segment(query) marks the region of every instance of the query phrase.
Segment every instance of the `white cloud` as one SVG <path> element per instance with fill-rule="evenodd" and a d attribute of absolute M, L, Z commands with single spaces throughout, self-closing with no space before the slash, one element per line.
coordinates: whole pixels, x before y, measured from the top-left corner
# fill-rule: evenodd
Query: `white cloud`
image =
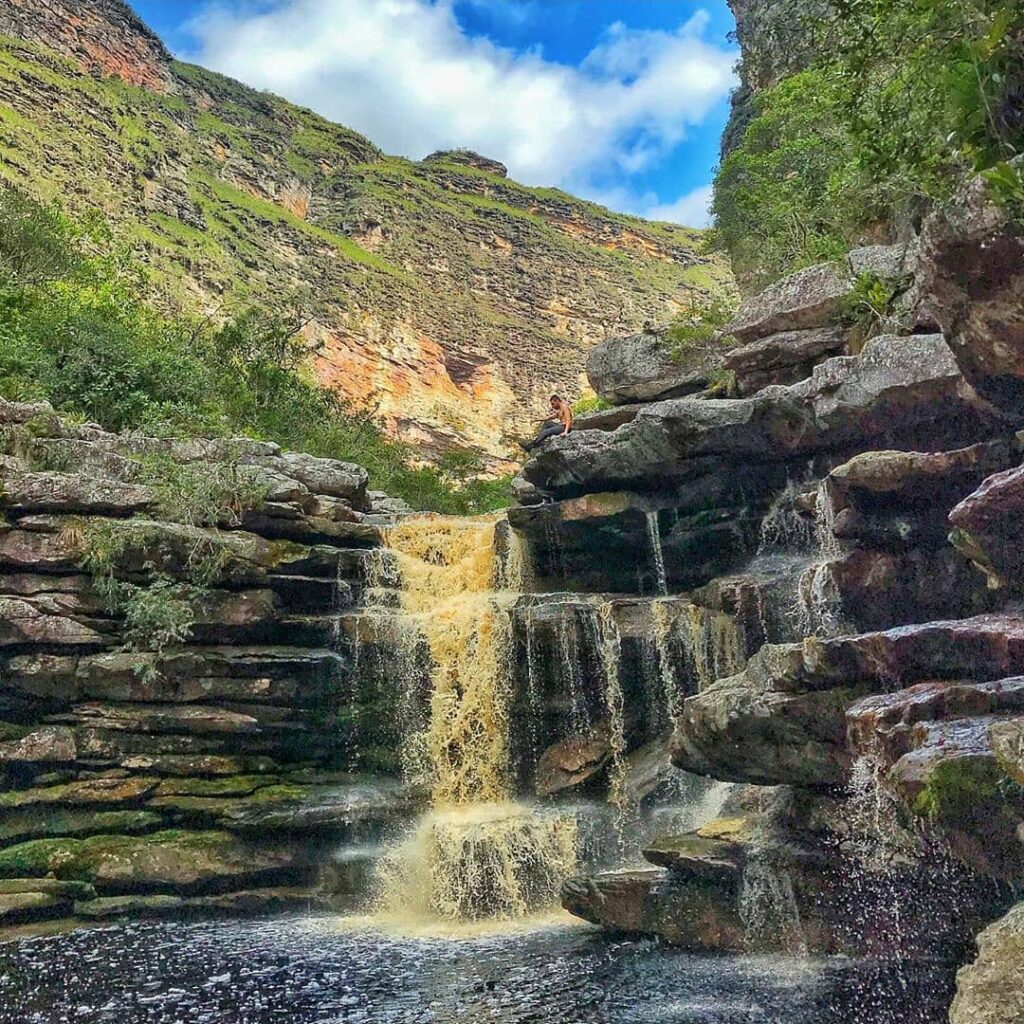
<path fill-rule="evenodd" d="M 713 196 L 713 187 L 709 184 L 698 188 L 671 203 L 647 205 L 642 209 L 642 214 L 649 219 L 667 221 L 693 227 L 705 227 L 711 222 L 711 203 Z"/>
<path fill-rule="evenodd" d="M 592 176 L 625 178 L 648 169 L 680 143 L 732 87 L 735 53 L 706 39 L 708 16 L 700 12 L 674 31 L 632 30 L 620 24 L 611 27 L 579 68 L 546 60 L 538 50 L 514 51 L 466 34 L 453 13 L 453 0 L 278 0 L 255 8 L 214 7 L 188 26 L 199 47 L 193 59 L 255 86 L 272 90 L 367 135 L 386 151 L 419 159 L 435 149 L 467 147 L 506 162 L 515 177 L 533 184 L 555 184 L 585 192 Z"/>

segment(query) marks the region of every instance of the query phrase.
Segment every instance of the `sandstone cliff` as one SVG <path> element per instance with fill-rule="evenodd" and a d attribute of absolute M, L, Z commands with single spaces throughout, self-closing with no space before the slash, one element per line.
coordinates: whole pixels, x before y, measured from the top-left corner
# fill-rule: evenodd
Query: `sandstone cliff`
<path fill-rule="evenodd" d="M 527 188 L 510 180 L 501 164 L 462 151 L 439 153 L 417 163 L 386 156 L 363 137 L 285 102 L 194 66 L 178 64 L 120 0 L 81 5 L 65 0 L 13 0 L 0 11 L 0 167 L 4 176 L 82 212 L 98 207 L 148 260 L 161 295 L 187 309 L 213 313 L 249 300 L 267 304 L 295 294 L 314 315 L 306 330 L 319 377 L 361 406 L 373 408 L 391 430 L 430 454 L 454 445 L 476 449 L 495 466 L 508 451 L 507 433 L 554 388 L 578 395 L 587 350 L 608 336 L 669 319 L 682 304 L 729 279 L 721 264 L 703 254 L 700 232 L 614 214 L 555 190 Z"/>

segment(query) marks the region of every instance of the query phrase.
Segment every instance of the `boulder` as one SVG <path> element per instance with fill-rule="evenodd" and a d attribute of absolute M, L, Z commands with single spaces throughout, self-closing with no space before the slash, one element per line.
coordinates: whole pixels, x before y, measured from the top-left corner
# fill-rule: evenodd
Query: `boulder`
<path fill-rule="evenodd" d="M 734 320 L 725 330 L 744 343 L 781 332 L 828 326 L 842 310 L 844 301 L 853 288 L 853 279 L 847 268 L 839 264 L 827 263 L 807 268 L 785 278 L 743 302 Z"/>
<path fill-rule="evenodd" d="M 674 877 L 670 872 L 653 868 L 647 870 L 608 872 L 589 877 L 570 878 L 563 887 L 561 899 L 563 907 L 571 914 L 615 932 L 657 935 L 670 944 L 698 952 L 742 950 L 745 946 L 745 936 L 734 886 Z"/>
<path fill-rule="evenodd" d="M 977 938 L 978 953 L 974 962 L 962 968 L 957 975 L 957 991 L 950 1013 L 950 1024 L 1015 1024 L 1024 1019 L 1024 985 L 1022 979 L 1024 960 L 1024 904 L 1019 904 L 1003 918 L 985 929 Z"/>
<path fill-rule="evenodd" d="M 898 281 L 908 273 L 908 246 L 904 244 L 874 245 L 861 247 L 851 250 L 847 257 L 851 272 L 856 277 L 867 274 L 885 281 Z"/>
<path fill-rule="evenodd" d="M 749 396 L 772 384 L 785 385 L 795 383 L 810 376 L 814 367 L 825 358 L 842 353 L 846 343 L 846 333 L 836 326 L 822 328 L 778 333 L 731 350 L 724 356 L 723 367 L 735 373 L 737 392 L 742 397 Z"/>
<path fill-rule="evenodd" d="M 357 509 L 369 512 L 370 504 L 367 497 L 368 475 L 365 469 L 358 465 L 337 460 L 319 458 L 303 453 L 289 452 L 270 456 L 260 455 L 250 460 L 253 464 L 271 469 L 285 476 L 299 481 L 313 493 L 347 500 Z"/>
<path fill-rule="evenodd" d="M 990 727 L 989 738 L 992 748 L 1001 768 L 1019 784 L 1024 786 L 1024 717 L 1018 717 L 1005 721 L 994 722 Z"/>
<path fill-rule="evenodd" d="M 859 357 L 839 357 L 816 366 L 812 378 L 787 387 L 770 387 L 751 398 L 731 400 L 676 399 L 645 406 L 633 421 L 611 433 L 587 431 L 556 438 L 531 458 L 522 471 L 527 482 L 558 498 L 613 490 L 660 491 L 704 475 L 724 462 L 770 463 L 807 458 L 817 452 L 855 446 L 900 449 L 972 442 L 1006 428 L 1006 419 L 984 402 L 966 384 L 949 349 L 941 335 L 904 337 L 886 336 L 871 340 Z"/>
<path fill-rule="evenodd" d="M 540 756 L 536 769 L 536 791 L 538 796 L 545 797 L 568 790 L 580 789 L 599 782 L 612 759 L 613 751 L 608 726 L 603 726 L 584 736 L 571 737 L 549 746 Z"/>
<path fill-rule="evenodd" d="M 594 430 L 612 431 L 634 419 L 643 406 L 642 404 L 625 404 L 582 414 L 575 417 L 573 431 Z"/>
<path fill-rule="evenodd" d="M 0 424 L 7 426 L 12 425 L 23 425 L 33 420 L 42 419 L 49 419 L 56 420 L 56 415 L 50 403 L 45 401 L 29 402 L 17 402 L 0 399 Z"/>
<path fill-rule="evenodd" d="M 50 919 L 68 915 L 73 905 L 73 900 L 69 897 L 40 892 L 20 892 L 22 893 L 0 894 L 0 926 L 7 927 L 25 923 Z"/>
<path fill-rule="evenodd" d="M 684 702 L 680 723 L 673 740 L 672 761 L 682 769 L 730 781 L 822 787 L 844 783 L 853 758 L 846 741 L 846 710 L 868 694 L 901 690 L 918 681 L 944 679 L 993 680 L 993 691 L 1000 692 L 999 681 L 1024 671 L 1024 618 L 1009 614 L 915 625 L 829 640 L 807 638 L 802 644 L 766 645 L 750 660 L 742 674 L 720 680 Z"/>
<path fill-rule="evenodd" d="M 1019 412 L 1024 391 L 1024 232 L 1007 209 L 995 201 L 986 182 L 980 177 L 968 182 L 952 201 L 932 214 L 923 224 L 919 284 L 922 303 L 949 338 L 967 378 L 994 399 Z"/>
<path fill-rule="evenodd" d="M 74 837 L 107 834 L 133 835 L 156 831 L 165 824 L 160 813 L 132 808 L 119 810 L 96 810 L 89 806 L 80 807 L 46 804 L 5 811 L 0 816 L 0 840 L 5 844 L 22 843 L 28 840 L 58 837 Z"/>
<path fill-rule="evenodd" d="M 185 903 L 181 897 L 163 894 L 144 896 L 129 896 L 103 897 L 79 901 L 74 906 L 75 916 L 94 921 L 111 920 L 119 918 L 130 917 L 134 919 L 149 917 L 158 917 L 179 912 Z"/>
<path fill-rule="evenodd" d="M 699 360 L 699 365 L 694 367 L 692 358 L 682 359 L 664 334 L 651 331 L 627 337 L 607 340 L 592 349 L 587 360 L 587 376 L 592 387 L 602 399 L 614 405 L 648 402 L 688 395 L 706 388 L 713 362 L 710 357 Z"/>
<path fill-rule="evenodd" d="M 844 783 L 852 760 L 845 746 L 845 710 L 868 686 L 803 693 L 786 692 L 777 688 L 779 681 L 749 671 L 719 681 L 684 702 L 678 728 L 673 738 L 672 762 L 683 770 L 727 781 L 768 785 L 787 784 L 820 789 Z"/>

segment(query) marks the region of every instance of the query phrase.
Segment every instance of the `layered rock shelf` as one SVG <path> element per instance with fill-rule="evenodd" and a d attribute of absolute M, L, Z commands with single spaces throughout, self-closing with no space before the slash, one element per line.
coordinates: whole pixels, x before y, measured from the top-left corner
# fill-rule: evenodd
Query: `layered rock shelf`
<path fill-rule="evenodd" d="M 1019 941 L 1019 908 L 998 924 L 1024 877 L 1024 685 L 1024 575 L 1021 564 L 1024 349 L 1020 312 L 1019 230 L 977 181 L 925 223 L 920 239 L 854 251 L 846 262 L 809 268 L 745 300 L 730 329 L 739 344 L 723 354 L 737 396 L 681 395 L 674 368 L 643 361 L 643 382 L 611 377 L 615 352 L 601 353 L 602 385 L 629 416 L 594 422 L 546 443 L 524 467 L 509 523 L 531 543 L 538 578 L 546 589 L 619 590 L 644 596 L 653 609 L 666 600 L 722 623 L 705 642 L 712 653 L 731 635 L 731 658 L 694 658 L 677 649 L 659 664 L 678 694 L 670 756 L 676 768 L 736 786 L 735 815 L 695 833 L 662 834 L 643 850 L 649 869 L 583 875 L 566 884 L 562 902 L 572 913 L 613 930 L 653 934 L 693 950 L 782 949 L 973 959 L 972 940 L 983 929 L 977 963 L 964 968 L 953 1020 L 1015 1021 L 1020 968 L 1009 966 Z M 850 319 L 851 298 L 864 278 L 889 282 L 892 309 L 868 322 Z M 981 1007 L 988 992 L 1001 1004 Z M 622 352 L 643 350 L 630 338 Z"/>
<path fill-rule="evenodd" d="M 340 631 L 341 618 L 362 603 L 367 563 L 381 543 L 379 507 L 396 508 L 394 501 L 368 495 L 366 472 L 356 465 L 281 452 L 276 445 L 242 439 L 199 441 L 122 436 L 62 421 L 46 404 L 1 403 L 0 510 L 0 765 L 5 777 L 0 799 L 0 925 L 57 917 L 105 918 L 143 914 L 226 912 L 344 901 L 363 889 L 369 860 L 336 855 L 353 846 L 370 851 L 384 828 L 413 814 L 423 800 L 398 780 L 391 718 L 374 712 L 386 694 L 361 686 L 356 647 Z M 165 644 L 152 642 L 184 593 L 191 600 L 188 628 Z M 201 526 L 181 507 L 190 486 L 213 501 Z M 111 584 L 156 602 L 128 604 L 111 598 Z M 300 624 L 323 623 L 311 643 Z M 169 499 L 161 489 L 172 476 L 178 481 Z"/>

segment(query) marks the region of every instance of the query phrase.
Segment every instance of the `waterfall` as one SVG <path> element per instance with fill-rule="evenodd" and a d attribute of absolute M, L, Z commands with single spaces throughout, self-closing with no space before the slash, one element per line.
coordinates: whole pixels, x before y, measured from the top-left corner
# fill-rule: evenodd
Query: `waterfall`
<path fill-rule="evenodd" d="M 800 485 L 790 480 L 771 503 L 761 524 L 758 552 L 759 556 L 781 551 L 807 552 L 814 544 L 816 539 L 815 528 L 806 516 L 800 514 L 796 507 L 796 502 L 806 484 Z"/>
<path fill-rule="evenodd" d="M 621 811 L 626 806 L 626 766 L 624 758 L 626 749 L 625 706 L 619 665 L 621 654 L 621 638 L 612 605 L 604 601 L 599 608 L 597 617 L 598 633 L 598 653 L 604 687 L 605 704 L 608 715 L 612 762 L 609 781 L 609 802 Z"/>
<path fill-rule="evenodd" d="M 494 518 L 460 520 L 426 517 L 406 520 L 386 532 L 387 546 L 397 568 L 401 619 L 425 643 L 429 656 L 429 711 L 424 728 L 406 742 L 407 772 L 429 786 L 431 807 L 411 833 L 393 846 L 383 858 L 378 877 L 382 914 L 393 919 L 423 918 L 462 919 L 519 917 L 555 901 L 560 884 L 575 866 L 576 829 L 572 820 L 553 814 L 539 814 L 513 801 L 509 751 L 510 666 L 513 660 L 510 610 L 517 600 L 524 560 L 513 553 L 498 570 Z M 507 589 L 492 590 L 496 582 Z"/>
<path fill-rule="evenodd" d="M 669 719 L 676 727 L 684 691 L 679 674 L 680 653 L 691 672 L 698 688 L 705 689 L 718 679 L 733 675 L 742 670 L 745 660 L 745 647 L 741 631 L 732 616 L 709 610 L 689 602 L 669 601 L 653 601 L 652 610 L 654 642 L 664 682 L 665 697 Z"/>
<path fill-rule="evenodd" d="M 763 944 L 770 948 L 777 946 L 781 940 L 791 952 L 807 956 L 808 944 L 800 912 L 792 875 L 780 857 L 771 851 L 760 851 L 749 858 L 744 868 L 740 898 L 740 914 L 748 940 L 755 945 Z"/>
<path fill-rule="evenodd" d="M 666 569 L 657 511 L 647 511 L 645 515 L 648 538 L 650 547 L 652 564 L 654 569 L 657 590 L 657 594 L 664 596 L 668 593 Z"/>
<path fill-rule="evenodd" d="M 799 630 L 805 636 L 815 635 L 827 637 L 838 636 L 842 631 L 842 599 L 833 574 L 832 562 L 821 561 L 811 564 L 802 574 L 798 582 L 794 612 Z"/>

